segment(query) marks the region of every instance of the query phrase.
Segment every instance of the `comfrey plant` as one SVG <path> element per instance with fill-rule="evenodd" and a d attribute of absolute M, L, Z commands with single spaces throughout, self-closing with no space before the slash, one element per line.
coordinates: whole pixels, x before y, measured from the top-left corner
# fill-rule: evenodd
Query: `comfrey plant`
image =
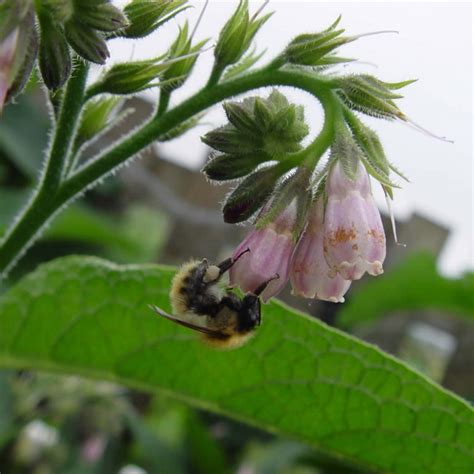
<path fill-rule="evenodd" d="M 369 175 L 381 184 L 387 196 L 392 197 L 392 172 L 401 175 L 385 156 L 377 134 L 363 124 L 356 112 L 390 120 L 409 121 L 394 102 L 400 96 L 396 91 L 413 81 L 388 83 L 366 74 L 340 74 L 332 67 L 352 61 L 338 55 L 338 48 L 363 36 L 348 36 L 337 21 L 321 32 L 298 36 L 275 58 L 259 68 L 253 67 L 263 56 L 252 47 L 253 39 L 272 14 L 249 13 L 247 0 L 242 0 L 223 28 L 213 48 L 215 60 L 206 85 L 182 103 L 170 107 L 170 96 L 185 83 L 209 40 L 195 41 L 196 26 L 181 25 L 173 42 L 163 54 L 149 59 L 107 65 L 95 83 L 88 80 L 89 63 L 104 65 L 109 57 L 108 43 L 116 38 L 135 39 L 145 37 L 189 7 L 185 0 L 133 0 L 121 10 L 108 1 L 50 0 L 15 0 L 0 3 L 0 105 L 11 101 L 21 92 L 36 66 L 49 95 L 54 127 L 39 182 L 31 198 L 0 241 L 0 272 L 4 277 L 60 210 L 154 142 L 167 141 L 194 127 L 208 108 L 223 101 L 229 123 L 205 135 L 202 140 L 216 151 L 203 170 L 214 181 L 237 180 L 237 185 L 224 204 L 224 220 L 235 224 L 255 217 L 255 229 L 235 252 L 250 249 L 231 270 L 231 282 L 251 292 L 257 283 L 278 274 L 263 294 L 264 300 L 279 292 L 290 278 L 296 294 L 340 302 L 351 281 L 365 274 L 380 275 L 385 255 L 385 236 L 371 192 Z M 121 116 L 116 113 L 121 104 L 120 96 L 136 94 L 151 87 L 160 90 L 155 113 L 145 123 L 92 158 L 82 159 L 82 148 L 115 125 Z M 322 130 L 306 147 L 301 143 L 308 133 L 303 107 L 292 104 L 275 88 L 267 98 L 251 97 L 239 102 L 225 101 L 235 96 L 265 86 L 292 86 L 308 92 L 322 103 L 325 115 Z M 329 158 L 322 160 L 329 149 Z"/>

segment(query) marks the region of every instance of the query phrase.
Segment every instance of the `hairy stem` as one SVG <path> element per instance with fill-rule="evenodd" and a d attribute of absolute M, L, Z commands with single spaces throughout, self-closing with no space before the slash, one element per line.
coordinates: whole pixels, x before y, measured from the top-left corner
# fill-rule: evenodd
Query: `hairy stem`
<path fill-rule="evenodd" d="M 156 114 L 156 118 L 161 116 L 165 113 L 169 105 L 171 94 L 166 88 L 162 88 L 160 92 L 160 94 L 158 106 Z"/>
<path fill-rule="evenodd" d="M 46 188 L 46 191 L 55 191 L 59 185 L 63 174 L 67 166 L 67 160 L 76 129 L 80 112 L 82 107 L 84 94 L 88 71 L 88 65 L 82 61 L 78 61 L 67 84 L 64 96 L 62 102 L 57 123 L 55 127 L 54 135 L 49 156 L 47 160 L 43 182 L 40 188 Z"/>
<path fill-rule="evenodd" d="M 57 119 L 49 153 L 46 159 L 44 171 L 37 188 L 26 206 L 7 231 L 0 245 L 0 277 L 4 276 L 7 272 L 32 243 L 36 235 L 58 208 L 54 204 L 54 197 L 59 188 L 66 165 L 66 161 L 70 150 L 82 106 L 88 70 L 88 65 L 79 60 L 67 84 L 58 113 Z"/>
<path fill-rule="evenodd" d="M 49 218 L 63 206 L 99 181 L 160 137 L 184 121 L 226 99 L 242 93 L 262 87 L 279 85 L 296 87 L 311 93 L 322 102 L 326 115 L 337 106 L 337 101 L 326 80 L 300 71 L 279 71 L 263 69 L 211 87 L 202 89 L 185 101 L 159 117 L 155 117 L 123 140 L 86 163 L 50 193 L 47 199 L 33 200 L 27 210 L 20 218 L 12 230 L 6 236 L 0 250 L 0 273 L 5 273 L 25 250 L 25 246 L 34 239 Z M 334 132 L 330 125 L 331 121 L 326 120 L 326 124 L 321 133 L 307 148 L 298 153 L 305 157 L 307 152 L 315 153 L 328 147 Z M 68 127 L 68 133 L 72 134 L 75 124 Z M 67 151 L 70 141 L 67 147 L 60 148 Z M 50 183 L 59 183 L 55 180 Z"/>

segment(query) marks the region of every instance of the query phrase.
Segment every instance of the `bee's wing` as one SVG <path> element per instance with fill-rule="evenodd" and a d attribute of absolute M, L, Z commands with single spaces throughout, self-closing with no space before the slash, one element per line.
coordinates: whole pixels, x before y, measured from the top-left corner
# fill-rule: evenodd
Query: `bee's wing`
<path fill-rule="evenodd" d="M 227 336 L 221 332 L 212 330 L 204 327 L 196 325 L 174 317 L 164 311 L 160 308 L 154 305 L 149 305 L 149 307 L 161 316 L 169 320 L 188 328 L 202 333 L 214 338 L 223 339 L 227 338 Z"/>

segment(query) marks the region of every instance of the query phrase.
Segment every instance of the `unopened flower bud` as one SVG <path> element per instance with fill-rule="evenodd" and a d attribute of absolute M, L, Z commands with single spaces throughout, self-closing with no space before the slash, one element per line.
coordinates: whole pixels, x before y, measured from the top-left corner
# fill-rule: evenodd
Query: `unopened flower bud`
<path fill-rule="evenodd" d="M 190 7 L 186 5 L 186 0 L 133 0 L 125 6 L 124 11 L 130 25 L 124 29 L 121 35 L 128 38 L 141 38 L 147 36 L 171 19 L 184 10 Z"/>
<path fill-rule="evenodd" d="M 169 49 L 166 60 L 170 64 L 163 73 L 161 78 L 164 84 L 161 88 L 170 92 L 177 88 L 181 87 L 189 76 L 198 57 L 199 53 L 203 46 L 207 43 L 207 39 L 192 46 L 192 39 L 189 35 L 189 27 L 187 21 L 180 30 L 176 39 Z"/>
<path fill-rule="evenodd" d="M 104 3 L 96 2 L 96 5 L 92 2 L 83 2 L 79 1 L 75 3 L 74 10 L 74 19 L 89 27 L 100 31 L 111 32 L 127 26 L 128 22 L 121 10 L 109 3 Z"/>
<path fill-rule="evenodd" d="M 66 82 L 70 75 L 71 71 L 71 60 L 69 47 L 65 38 L 62 30 L 52 16 L 46 10 L 41 10 L 39 14 L 39 20 L 41 33 L 40 37 L 39 52 L 39 64 L 42 77 L 47 88 L 53 90 L 59 88 Z"/>
<path fill-rule="evenodd" d="M 270 196 L 280 175 L 280 172 L 277 166 L 270 166 L 260 169 L 246 177 L 230 195 L 227 199 L 223 209 L 224 221 L 228 223 L 236 223 L 245 221 L 264 205 Z"/>
<path fill-rule="evenodd" d="M 347 176 L 340 161 L 337 161 L 329 172 L 326 188 L 328 199 L 325 213 L 324 228 L 324 252 L 326 260 L 334 276 L 337 272 L 346 280 L 359 280 L 365 272 L 375 276 L 383 272 L 382 266 L 386 253 L 385 235 L 380 215 L 371 192 L 369 177 L 362 163 L 358 160 L 355 174 L 353 179 Z"/>
<path fill-rule="evenodd" d="M 394 99 L 402 98 L 404 96 L 391 92 L 415 82 L 411 80 L 395 83 L 389 83 L 381 81 L 374 77 L 366 74 L 348 76 L 337 79 L 337 93 L 346 104 L 351 108 L 371 116 L 390 119 L 397 118 L 405 120 L 406 118 L 395 103 Z"/>
<path fill-rule="evenodd" d="M 292 40 L 285 50 L 284 55 L 285 59 L 290 63 L 309 66 L 324 66 L 351 61 L 351 59 L 341 58 L 336 57 L 329 54 L 341 46 L 354 40 L 354 38 L 341 36 L 345 30 L 336 28 L 340 20 L 340 16 L 330 27 L 323 31 L 312 34 L 305 34 L 297 36 L 294 40 Z"/>
<path fill-rule="evenodd" d="M 261 296 L 265 302 L 271 297 L 279 293 L 284 287 L 288 279 L 291 256 L 295 247 L 295 242 L 292 232 L 296 217 L 296 206 L 293 202 L 289 207 L 282 212 L 274 221 L 270 222 L 261 228 L 257 228 L 250 233 L 237 248 L 234 253 L 234 258 L 240 255 L 240 257 L 230 270 L 230 283 L 239 287 L 245 292 L 253 292 L 264 282 L 278 275 L 277 279 L 271 281 Z M 251 251 L 241 255 L 247 248 Z"/>
<path fill-rule="evenodd" d="M 94 95 L 101 93 L 107 93 L 121 95 L 133 94 L 144 90 L 150 87 L 153 80 L 157 80 L 160 73 L 164 71 L 166 67 L 158 62 L 156 59 L 145 60 L 114 64 L 106 71 L 102 77 L 93 87 L 93 91 Z"/>
<path fill-rule="evenodd" d="M 252 172 L 258 165 L 264 157 L 256 155 L 219 154 L 211 158 L 205 166 L 204 165 L 203 171 L 210 180 L 220 181 L 231 180 L 243 177 Z"/>
<path fill-rule="evenodd" d="M 324 204 L 323 199 L 320 197 L 309 212 L 309 218 L 305 229 L 297 245 L 291 261 L 290 278 L 294 294 L 309 298 L 314 298 L 335 303 L 340 302 L 344 302 L 344 295 L 350 287 L 351 282 L 343 279 L 340 274 L 330 275 L 330 269 L 325 259 L 324 254 L 323 240 Z"/>
<path fill-rule="evenodd" d="M 82 57 L 87 60 L 97 64 L 105 64 L 106 59 L 110 56 L 105 40 L 96 30 L 72 19 L 65 24 L 65 32 L 67 40 L 73 49 Z"/>
<path fill-rule="evenodd" d="M 255 16 L 249 19 L 248 4 L 248 0 L 241 0 L 236 10 L 232 16 L 224 26 L 220 33 L 214 52 L 217 64 L 219 68 L 223 68 L 240 60 L 249 47 L 254 37 L 263 24 L 264 24 L 272 14 L 268 14 L 258 19 Z"/>

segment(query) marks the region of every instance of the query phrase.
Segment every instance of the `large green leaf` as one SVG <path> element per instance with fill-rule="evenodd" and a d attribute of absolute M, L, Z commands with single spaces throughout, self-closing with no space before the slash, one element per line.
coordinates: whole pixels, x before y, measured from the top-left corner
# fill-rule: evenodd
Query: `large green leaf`
<path fill-rule="evenodd" d="M 474 273 L 467 273 L 460 278 L 452 279 L 439 275 L 436 268 L 436 260 L 433 255 L 426 253 L 418 253 L 412 255 L 389 273 L 383 277 L 372 281 L 357 291 L 341 309 L 338 315 L 338 325 L 345 327 L 350 327 L 357 324 L 370 322 L 394 311 L 425 309 L 437 309 L 470 318 L 474 318 Z"/>
<path fill-rule="evenodd" d="M 154 303 L 169 311 L 168 290 L 174 269 L 155 266 L 118 266 L 96 258 L 68 257 L 40 267 L 4 295 L 0 301 L 0 366 L 34 368 L 106 379 L 148 390 L 158 390 L 202 408 L 228 415 L 256 426 L 306 442 L 322 451 L 376 472 L 412 474 L 427 473 L 472 474 L 474 467 L 474 414 L 469 405 L 378 349 L 275 302 L 264 307 L 263 324 L 254 338 L 243 348 L 232 351 L 219 351 L 202 345 L 195 334 L 155 315 L 146 305 Z"/>

